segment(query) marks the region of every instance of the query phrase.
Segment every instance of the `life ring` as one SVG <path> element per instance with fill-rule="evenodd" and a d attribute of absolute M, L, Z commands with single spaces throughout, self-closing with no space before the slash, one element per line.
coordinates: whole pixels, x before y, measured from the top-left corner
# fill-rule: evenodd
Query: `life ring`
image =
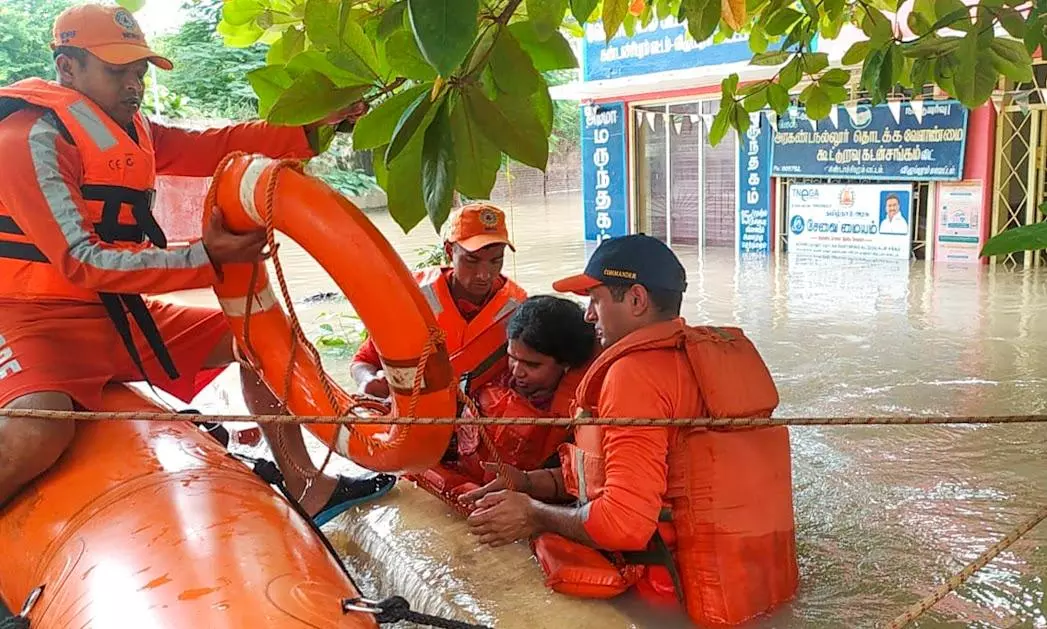
<path fill-rule="evenodd" d="M 267 217 L 275 230 L 294 240 L 322 266 L 347 297 L 376 343 L 392 393 L 394 414 L 424 417 L 454 417 L 458 407 L 451 362 L 432 310 L 398 254 L 380 232 L 353 203 L 321 181 L 303 174 L 296 163 L 274 160 L 257 155 L 233 154 L 221 163 L 215 173 L 203 219 L 208 221 L 216 202 L 230 230 L 244 232 L 266 226 Z M 356 403 L 345 391 L 327 377 L 301 339 L 293 339 L 291 322 L 271 286 L 265 263 L 224 265 L 219 283 L 214 288 L 240 349 L 255 366 L 267 384 L 295 415 L 345 415 Z M 394 473 L 419 472 L 436 464 L 445 452 L 453 432 L 451 425 L 306 425 L 310 431 L 337 452 L 369 470 Z M 247 294 L 254 294 L 248 309 Z"/>

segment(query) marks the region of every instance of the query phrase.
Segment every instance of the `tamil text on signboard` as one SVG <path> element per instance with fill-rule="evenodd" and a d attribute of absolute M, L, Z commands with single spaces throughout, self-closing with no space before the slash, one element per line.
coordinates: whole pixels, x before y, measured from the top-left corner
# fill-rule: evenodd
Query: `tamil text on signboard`
<path fill-rule="evenodd" d="M 685 24 L 681 24 L 671 17 L 660 20 L 654 19 L 646 28 L 638 25 L 632 37 L 627 37 L 622 30 L 606 44 L 602 22 L 591 23 L 586 26 L 583 54 L 583 79 L 589 81 L 644 75 L 659 72 L 750 60 L 752 55 L 747 37 L 739 35 L 716 45 L 711 39 L 698 43 L 687 34 Z"/>
<path fill-rule="evenodd" d="M 582 107 L 582 170 L 585 234 L 586 240 L 597 241 L 628 234 L 626 138 L 625 115 L 624 103 L 617 102 Z"/>
<path fill-rule="evenodd" d="M 788 206 L 789 254 L 852 259 L 908 259 L 910 255 L 912 186 L 900 184 L 871 184 L 857 185 L 837 184 L 789 185 Z"/>
<path fill-rule="evenodd" d="M 898 122 L 887 105 L 876 106 L 860 105 L 851 113 L 841 106 L 837 111 L 837 126 L 828 118 L 819 120 L 814 127 L 800 108 L 792 109 L 780 118 L 774 140 L 773 175 L 781 177 L 819 177 L 845 179 L 917 180 L 957 180 L 962 178 L 967 129 L 967 110 L 956 101 L 934 101 L 925 103 L 921 119 L 917 117 L 909 103 L 902 105 Z"/>
<path fill-rule="evenodd" d="M 738 200 L 738 252 L 743 255 L 768 254 L 771 249 L 772 232 L 771 211 L 771 178 L 770 174 L 771 152 L 771 127 L 765 117 L 761 116 L 758 123 L 752 124 L 739 144 L 738 183 L 739 187 Z"/>

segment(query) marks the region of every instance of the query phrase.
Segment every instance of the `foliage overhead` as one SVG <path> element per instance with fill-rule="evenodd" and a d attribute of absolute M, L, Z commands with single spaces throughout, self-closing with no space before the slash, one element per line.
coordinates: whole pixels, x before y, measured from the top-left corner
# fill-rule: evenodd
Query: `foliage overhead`
<path fill-rule="evenodd" d="M 268 49 L 263 44 L 242 48 L 225 47 L 222 37 L 215 32 L 221 17 L 222 0 L 200 0 L 182 3 L 187 19 L 175 33 L 159 38 L 154 44 L 158 50 L 174 62 L 174 70 L 161 73 L 161 83 L 176 94 L 188 98 L 194 110 L 202 116 L 238 119 L 256 116 L 258 99 L 247 80 L 247 73 L 265 65 Z"/>
<path fill-rule="evenodd" d="M 55 17 L 72 4 L 72 0 L 1 0 L 0 5 L 0 84 L 4 85 L 23 79 L 33 77 L 51 79 L 55 77 L 54 63 L 50 54 L 49 44 L 52 38 L 52 25 Z"/>
<path fill-rule="evenodd" d="M 269 46 L 266 66 L 248 74 L 263 116 L 278 124 L 310 123 L 364 96 L 374 107 L 353 132 L 356 146 L 375 149 L 377 179 L 389 195 L 392 216 L 407 231 L 428 216 L 438 228 L 448 216 L 454 189 L 474 199 L 489 195 L 502 155 L 540 169 L 547 165 L 554 112 L 545 72 L 578 67 L 565 33 L 581 35 L 584 24 L 601 22 L 607 39 L 621 31 L 630 35 L 653 20 L 673 17 L 686 22 L 691 37 L 698 41 L 748 34 L 753 65 L 779 67 L 773 78 L 741 86 L 736 74 L 723 79 L 721 105 L 709 133 L 714 145 L 732 128 L 744 132 L 750 125 L 750 113 L 768 107 L 782 115 L 789 107 L 792 92 L 811 118 L 820 119 L 851 96 L 847 86 L 853 82 L 876 104 L 902 89 L 918 91 L 926 84 L 935 84 L 970 108 L 986 103 L 1001 76 L 1017 81 L 1031 81 L 1031 55 L 1047 37 L 1047 0 L 982 0 L 968 7 L 963 0 L 914 0 L 906 24 L 914 36 L 903 36 L 899 23 L 900 0 L 226 0 L 217 29 L 230 47 Z M 828 54 L 814 50 L 815 38 L 834 39 L 847 23 L 861 29 L 866 38 L 848 50 L 843 63 L 857 69 L 829 68 Z"/>

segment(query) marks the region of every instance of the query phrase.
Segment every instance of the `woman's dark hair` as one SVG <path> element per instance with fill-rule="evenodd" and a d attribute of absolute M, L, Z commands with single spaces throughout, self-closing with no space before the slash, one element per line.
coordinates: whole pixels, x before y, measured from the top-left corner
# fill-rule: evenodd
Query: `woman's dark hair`
<path fill-rule="evenodd" d="M 596 338 L 594 325 L 585 321 L 585 309 L 579 304 L 570 300 L 550 295 L 537 295 L 527 299 L 518 307 L 508 323 L 507 332 L 509 339 L 521 341 L 539 353 L 552 357 L 559 363 L 574 367 L 584 366 L 594 354 Z"/>

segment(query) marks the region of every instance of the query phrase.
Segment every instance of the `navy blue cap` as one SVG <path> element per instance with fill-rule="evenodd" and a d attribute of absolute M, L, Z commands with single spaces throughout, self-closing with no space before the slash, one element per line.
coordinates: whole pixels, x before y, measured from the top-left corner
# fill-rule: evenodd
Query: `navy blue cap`
<path fill-rule="evenodd" d="M 554 282 L 553 289 L 557 291 L 586 295 L 591 289 L 601 285 L 625 285 L 640 284 L 647 288 L 685 293 L 687 287 L 686 272 L 676 255 L 662 241 L 641 233 L 605 240 L 599 245 L 590 258 L 583 273 Z"/>

